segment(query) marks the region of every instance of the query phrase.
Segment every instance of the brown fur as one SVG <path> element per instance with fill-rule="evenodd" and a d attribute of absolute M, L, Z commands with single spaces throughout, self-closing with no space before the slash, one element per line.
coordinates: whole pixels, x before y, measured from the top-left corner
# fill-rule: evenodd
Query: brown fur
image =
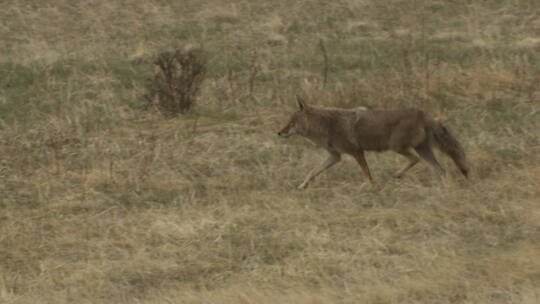
<path fill-rule="evenodd" d="M 305 188 L 313 178 L 339 161 L 343 153 L 353 156 L 357 161 L 369 179 L 373 182 L 367 163 L 364 156 L 364 151 L 382 151 L 391 150 L 409 158 L 409 164 L 397 173 L 395 177 L 400 177 L 418 162 L 419 158 L 411 150 L 415 150 L 417 154 L 440 172 L 445 172 L 436 159 L 431 149 L 434 143 L 438 146 L 440 150 L 452 158 L 462 173 L 467 177 L 468 171 L 465 154 L 461 145 L 445 126 L 429 117 L 420 110 L 411 108 L 403 109 L 375 110 L 368 110 L 364 108 L 347 109 L 316 107 L 308 105 L 298 96 L 299 111 L 293 114 L 291 120 L 278 134 L 283 137 L 294 135 L 301 135 L 311 140 L 328 151 L 331 155 L 322 165 L 311 172 L 299 188 Z"/>

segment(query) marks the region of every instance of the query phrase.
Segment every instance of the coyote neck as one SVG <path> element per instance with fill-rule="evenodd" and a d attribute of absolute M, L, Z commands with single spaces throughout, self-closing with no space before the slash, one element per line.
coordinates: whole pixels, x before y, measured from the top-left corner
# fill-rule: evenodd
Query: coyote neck
<path fill-rule="evenodd" d="M 306 121 L 306 125 L 303 131 L 303 136 L 309 139 L 316 144 L 325 148 L 330 151 L 347 152 L 354 148 L 352 142 L 347 135 L 351 133 L 343 127 L 347 125 L 344 121 L 349 116 L 347 111 L 339 111 L 332 109 L 313 108 L 309 114 L 309 117 Z"/>

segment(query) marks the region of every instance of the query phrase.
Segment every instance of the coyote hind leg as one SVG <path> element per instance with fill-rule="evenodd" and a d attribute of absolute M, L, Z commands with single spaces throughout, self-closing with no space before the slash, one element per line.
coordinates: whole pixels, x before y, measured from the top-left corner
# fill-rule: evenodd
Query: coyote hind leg
<path fill-rule="evenodd" d="M 329 156 L 324 163 L 310 172 L 302 184 L 298 186 L 298 189 L 305 189 L 310 181 L 318 175 L 327 169 L 331 167 L 341 160 L 341 158 L 340 154 L 335 152 L 331 152 Z"/>
<path fill-rule="evenodd" d="M 400 151 L 395 151 L 398 153 L 408 158 L 409 162 L 404 168 L 397 172 L 394 176 L 396 178 L 401 178 L 405 173 L 419 162 L 419 158 L 409 149 L 407 149 Z"/>
<path fill-rule="evenodd" d="M 373 184 L 373 180 L 366 160 L 363 151 L 357 153 L 354 157 L 357 161 L 361 167 L 365 174 L 369 179 L 372 184 Z"/>
<path fill-rule="evenodd" d="M 415 151 L 425 160 L 440 173 L 443 174 L 445 171 L 439 163 L 435 157 L 431 148 L 428 142 L 424 142 L 416 147 L 415 146 Z"/>

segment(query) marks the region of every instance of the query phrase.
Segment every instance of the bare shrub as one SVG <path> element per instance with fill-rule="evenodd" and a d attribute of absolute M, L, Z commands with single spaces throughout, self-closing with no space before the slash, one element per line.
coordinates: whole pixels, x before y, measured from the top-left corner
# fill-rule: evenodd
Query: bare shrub
<path fill-rule="evenodd" d="M 158 67 L 157 71 L 153 78 L 148 82 L 148 93 L 145 98 L 149 106 L 154 106 L 163 113 L 170 115 L 184 114 L 190 110 L 195 103 L 202 83 L 206 74 L 206 68 L 205 61 L 200 51 L 196 50 L 183 51 L 177 50 L 173 52 L 169 51 L 160 53 L 153 63 Z"/>

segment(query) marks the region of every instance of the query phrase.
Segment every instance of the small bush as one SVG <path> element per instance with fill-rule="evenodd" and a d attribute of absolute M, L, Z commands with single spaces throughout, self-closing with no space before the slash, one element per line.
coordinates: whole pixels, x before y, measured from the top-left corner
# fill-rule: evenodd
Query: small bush
<path fill-rule="evenodd" d="M 164 52 L 158 55 L 154 62 L 158 69 L 155 75 L 149 82 L 148 87 L 149 93 L 145 96 L 148 106 L 153 106 L 162 112 L 168 115 L 172 115 L 183 114 L 189 111 L 195 102 L 206 73 L 206 66 L 201 52 L 194 50 L 184 52 L 177 50 L 173 52 Z"/>

